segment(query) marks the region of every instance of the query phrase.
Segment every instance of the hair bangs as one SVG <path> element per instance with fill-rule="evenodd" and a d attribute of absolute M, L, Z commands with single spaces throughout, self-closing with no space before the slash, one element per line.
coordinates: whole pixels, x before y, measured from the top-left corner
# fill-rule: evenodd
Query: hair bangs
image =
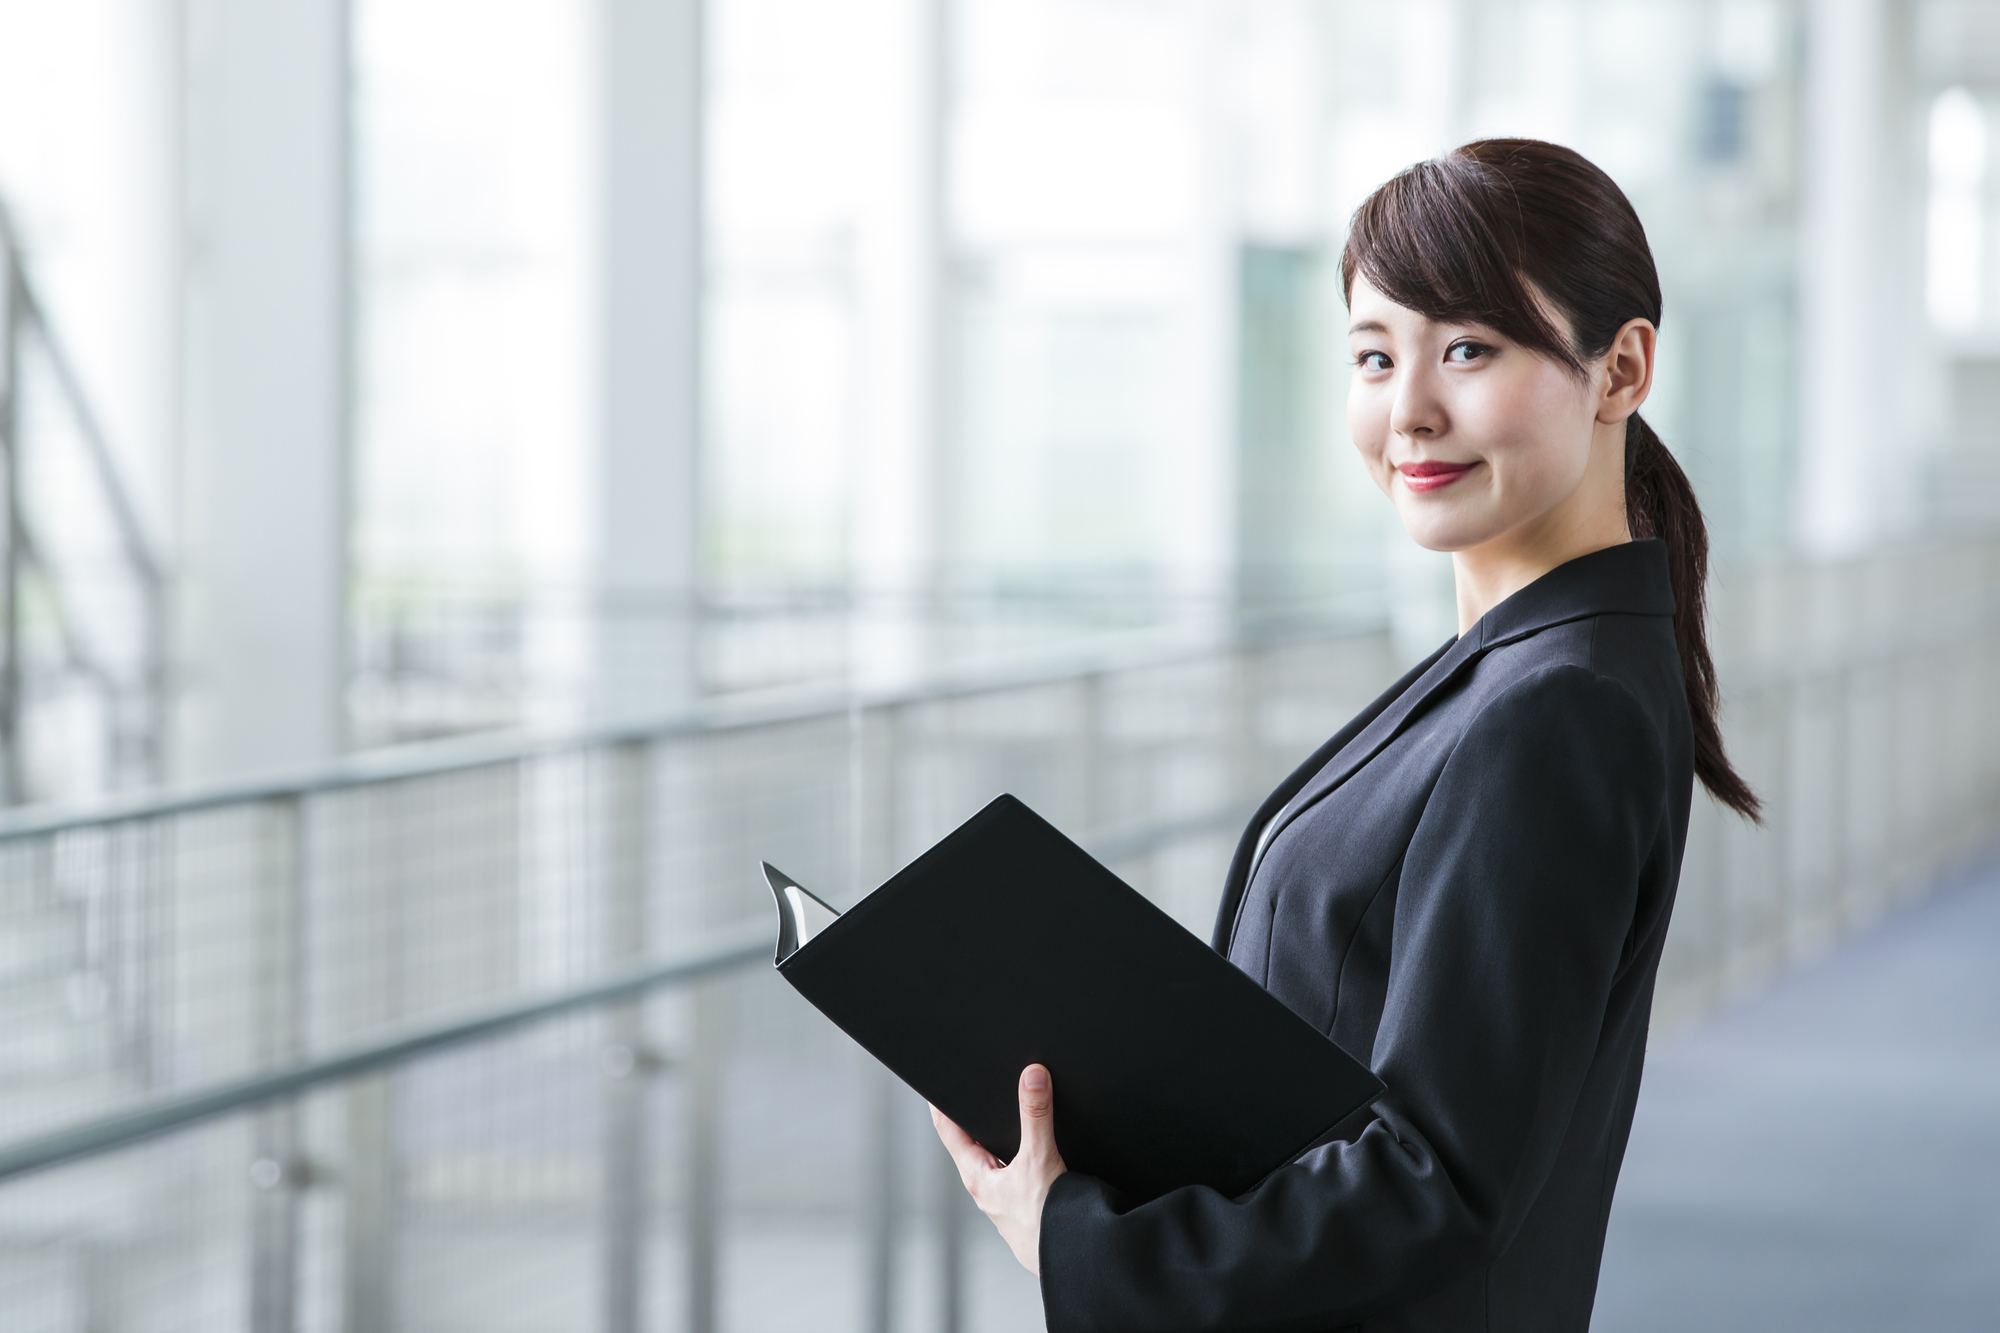
<path fill-rule="evenodd" d="M 1381 186 L 1356 210 L 1342 259 L 1343 294 L 1349 301 L 1357 274 L 1393 302 L 1435 321 L 1481 323 L 1517 343 L 1547 355 L 1579 374 L 1584 366 L 1571 336 L 1554 321 L 1524 272 L 1525 241 L 1518 203 L 1504 176 L 1478 161 L 1459 154 L 1414 164 Z"/>

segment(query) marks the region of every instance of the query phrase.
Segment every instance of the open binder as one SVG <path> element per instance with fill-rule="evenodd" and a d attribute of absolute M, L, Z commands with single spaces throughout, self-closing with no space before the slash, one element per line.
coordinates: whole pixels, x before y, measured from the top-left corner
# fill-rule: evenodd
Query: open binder
<path fill-rule="evenodd" d="M 1102 1178 L 1138 1202 L 1193 1183 L 1238 1196 L 1310 1147 L 1383 1090 L 1371 1072 L 1012 796 L 1002 795 L 842 915 L 766 862 L 763 869 L 779 910 L 777 969 L 807 1000 L 1003 1161 L 1019 1148 L 1017 1081 L 1024 1066 L 1039 1061 L 1052 1070 L 1057 1143 L 1069 1168 Z"/>

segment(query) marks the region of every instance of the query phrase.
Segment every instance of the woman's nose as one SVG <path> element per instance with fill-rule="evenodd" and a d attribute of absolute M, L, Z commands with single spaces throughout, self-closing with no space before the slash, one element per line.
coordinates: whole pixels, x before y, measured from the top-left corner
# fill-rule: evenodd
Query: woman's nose
<path fill-rule="evenodd" d="M 1443 433 L 1447 419 L 1430 376 L 1419 370 L 1402 376 L 1391 405 L 1390 425 L 1392 432 L 1401 436 L 1432 438 Z"/>

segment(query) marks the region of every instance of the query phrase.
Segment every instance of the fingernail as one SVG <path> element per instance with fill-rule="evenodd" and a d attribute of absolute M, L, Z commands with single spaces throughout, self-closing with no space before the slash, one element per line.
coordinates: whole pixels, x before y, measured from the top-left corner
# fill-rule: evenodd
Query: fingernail
<path fill-rule="evenodd" d="M 1023 1089 L 1033 1092 L 1045 1091 L 1050 1087 L 1049 1073 L 1042 1065 L 1032 1065 L 1025 1070 L 1023 1076 Z"/>

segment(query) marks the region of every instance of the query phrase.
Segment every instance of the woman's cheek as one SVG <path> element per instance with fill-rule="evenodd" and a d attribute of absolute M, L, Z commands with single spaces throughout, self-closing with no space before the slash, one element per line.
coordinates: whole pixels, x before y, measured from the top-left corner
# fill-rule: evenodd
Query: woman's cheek
<path fill-rule="evenodd" d="M 1510 522 L 1524 521 L 1550 508 L 1575 486 L 1560 441 L 1544 435 L 1517 439 L 1499 450 L 1501 465 L 1497 470 L 1499 499 L 1502 512 Z"/>
<path fill-rule="evenodd" d="M 1520 421 L 1508 450 L 1517 489 L 1532 494 L 1522 497 L 1540 504 L 1554 503 L 1580 484 L 1589 462 L 1590 434 L 1587 425 L 1579 426 L 1572 404 L 1560 401 L 1542 404 L 1546 412 Z"/>
<path fill-rule="evenodd" d="M 1385 457 L 1388 432 L 1386 406 L 1377 409 L 1365 393 L 1351 393 L 1348 402 L 1348 422 L 1349 436 L 1370 476 L 1385 494 L 1391 492 Z"/>
<path fill-rule="evenodd" d="M 1520 475 L 1537 491 L 1549 493 L 1540 498 L 1552 501 L 1580 484 L 1589 460 L 1593 415 L 1589 398 L 1566 375 L 1552 367 L 1542 366 L 1539 374 L 1516 386 L 1506 403 L 1494 406 L 1505 413 L 1508 429 L 1518 442 L 1514 450 Z"/>

